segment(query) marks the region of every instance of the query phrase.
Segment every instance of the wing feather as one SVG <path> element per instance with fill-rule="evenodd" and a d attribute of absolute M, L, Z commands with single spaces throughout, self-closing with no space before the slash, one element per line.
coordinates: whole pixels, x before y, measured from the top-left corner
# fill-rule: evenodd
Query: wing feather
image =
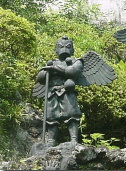
<path fill-rule="evenodd" d="M 113 68 L 106 63 L 96 52 L 91 51 L 89 52 L 82 58 L 84 67 L 83 66 L 83 71 L 82 73 L 86 79 L 89 84 L 105 85 L 112 82 L 116 77 L 115 73 Z"/>
<path fill-rule="evenodd" d="M 37 96 L 44 93 L 45 92 L 45 88 L 44 90 L 41 90 L 33 93 L 32 96 Z"/>
<path fill-rule="evenodd" d="M 88 81 L 91 85 L 92 81 L 91 76 L 92 75 L 88 76 Z M 87 80 L 87 77 L 86 78 Z"/>
<path fill-rule="evenodd" d="M 33 91 L 32 96 L 36 96 L 36 97 L 40 98 L 45 96 L 45 86 L 39 83 L 37 83 L 34 87 L 32 93 Z"/>
<path fill-rule="evenodd" d="M 108 71 L 104 65 L 101 69 L 102 71 L 103 69 L 102 73 L 104 70 L 104 74 L 106 78 L 108 78 L 113 81 L 113 80 L 117 78 L 114 72 L 114 70 L 109 71 L 109 69 Z"/>
<path fill-rule="evenodd" d="M 44 86 L 40 84 L 41 85 L 35 88 L 34 86 L 33 93 L 35 93 L 42 90 L 45 86 Z"/>
<path fill-rule="evenodd" d="M 75 82 L 76 85 L 87 86 L 89 86 L 90 85 L 89 80 L 88 82 L 86 78 L 83 74 L 82 72 L 78 77 L 76 81 Z"/>
<path fill-rule="evenodd" d="M 95 79 L 93 74 L 92 74 L 88 77 L 90 84 L 95 84 Z"/>
<path fill-rule="evenodd" d="M 98 72 L 96 72 L 95 75 L 95 82 L 97 85 L 101 85 L 101 80 L 100 80 Z"/>
<path fill-rule="evenodd" d="M 126 43 L 126 29 L 122 29 L 124 30 L 120 30 L 113 34 L 115 35 L 113 35 L 119 42 Z"/>
<path fill-rule="evenodd" d="M 104 67 L 111 72 L 113 72 L 115 70 L 105 62 L 104 63 Z"/>
<path fill-rule="evenodd" d="M 38 88 L 40 85 L 40 83 L 36 83 L 34 86 L 34 88 Z"/>
<path fill-rule="evenodd" d="M 42 93 L 40 94 L 36 97 L 41 98 L 45 97 L 45 93 Z"/>
<path fill-rule="evenodd" d="M 102 71 L 106 73 L 110 76 L 114 75 L 114 70 L 111 70 L 111 71 L 107 69 L 105 65 L 103 65 L 101 69 L 104 70 Z"/>
<path fill-rule="evenodd" d="M 108 81 L 103 77 L 105 76 L 103 72 L 99 69 L 100 78 L 102 79 L 102 84 L 105 85 L 106 85 L 106 81 Z"/>
<path fill-rule="evenodd" d="M 102 78 L 105 82 L 106 84 L 104 84 L 105 86 L 107 83 L 111 83 L 113 81 L 108 77 L 109 76 L 105 74 L 107 73 L 103 72 L 104 71 L 100 69 L 99 71 L 102 75 Z"/>

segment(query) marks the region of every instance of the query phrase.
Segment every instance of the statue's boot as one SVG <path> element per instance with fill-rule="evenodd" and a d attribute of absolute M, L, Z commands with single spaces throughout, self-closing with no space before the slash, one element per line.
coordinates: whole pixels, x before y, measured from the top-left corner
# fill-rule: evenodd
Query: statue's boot
<path fill-rule="evenodd" d="M 75 121 L 71 121 L 68 126 L 70 136 L 72 145 L 74 145 L 75 146 L 78 142 L 78 130 L 79 122 Z"/>
<path fill-rule="evenodd" d="M 48 128 L 48 147 L 52 147 L 56 145 L 56 139 L 58 131 L 58 126 L 55 124 L 51 125 L 49 125 Z"/>

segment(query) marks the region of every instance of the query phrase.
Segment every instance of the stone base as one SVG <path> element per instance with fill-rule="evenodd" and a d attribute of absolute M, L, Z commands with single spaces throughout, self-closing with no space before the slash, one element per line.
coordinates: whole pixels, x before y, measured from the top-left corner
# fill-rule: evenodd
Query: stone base
<path fill-rule="evenodd" d="M 76 144 L 75 146 L 70 142 L 68 142 L 62 143 L 55 147 L 48 147 L 46 146 L 41 142 L 37 143 L 35 143 L 32 148 L 30 154 L 31 156 L 22 160 L 14 167 L 14 163 L 12 163 L 12 167 L 10 167 L 11 171 L 12 169 L 25 170 L 126 170 L 126 148 L 124 149 L 113 150 L 109 150 L 105 147 L 97 147 L 97 148 L 90 146 L 85 146 L 80 144 Z"/>

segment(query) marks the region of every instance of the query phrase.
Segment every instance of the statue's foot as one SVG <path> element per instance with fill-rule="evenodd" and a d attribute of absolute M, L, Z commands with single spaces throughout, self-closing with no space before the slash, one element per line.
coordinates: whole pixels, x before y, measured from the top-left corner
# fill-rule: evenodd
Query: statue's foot
<path fill-rule="evenodd" d="M 51 139 L 49 139 L 47 145 L 47 147 L 52 147 L 56 146 L 55 140 Z"/>
<path fill-rule="evenodd" d="M 72 139 L 70 142 L 72 145 L 73 146 L 75 147 L 77 144 L 78 143 L 76 139 Z"/>

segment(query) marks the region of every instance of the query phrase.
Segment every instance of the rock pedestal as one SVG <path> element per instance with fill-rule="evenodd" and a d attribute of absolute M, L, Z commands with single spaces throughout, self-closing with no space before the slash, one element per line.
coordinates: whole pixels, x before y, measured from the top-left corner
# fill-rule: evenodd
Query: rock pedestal
<path fill-rule="evenodd" d="M 29 170 L 29 169 L 36 170 L 40 169 L 41 170 L 89 170 L 87 169 L 94 170 L 100 170 L 121 169 L 126 169 L 126 162 L 125 164 L 126 158 L 126 149 L 111 150 L 111 151 L 104 147 L 97 147 L 97 148 L 90 146 L 85 146 L 80 144 L 76 144 L 76 146 L 72 145 L 70 142 L 66 142 L 59 145 L 55 147 L 47 147 L 42 144 L 42 142 L 38 142 L 40 143 L 35 143 L 32 148 L 30 154 L 32 156 L 23 160 L 22 161 L 20 165 L 20 169 L 24 169 Z"/>

